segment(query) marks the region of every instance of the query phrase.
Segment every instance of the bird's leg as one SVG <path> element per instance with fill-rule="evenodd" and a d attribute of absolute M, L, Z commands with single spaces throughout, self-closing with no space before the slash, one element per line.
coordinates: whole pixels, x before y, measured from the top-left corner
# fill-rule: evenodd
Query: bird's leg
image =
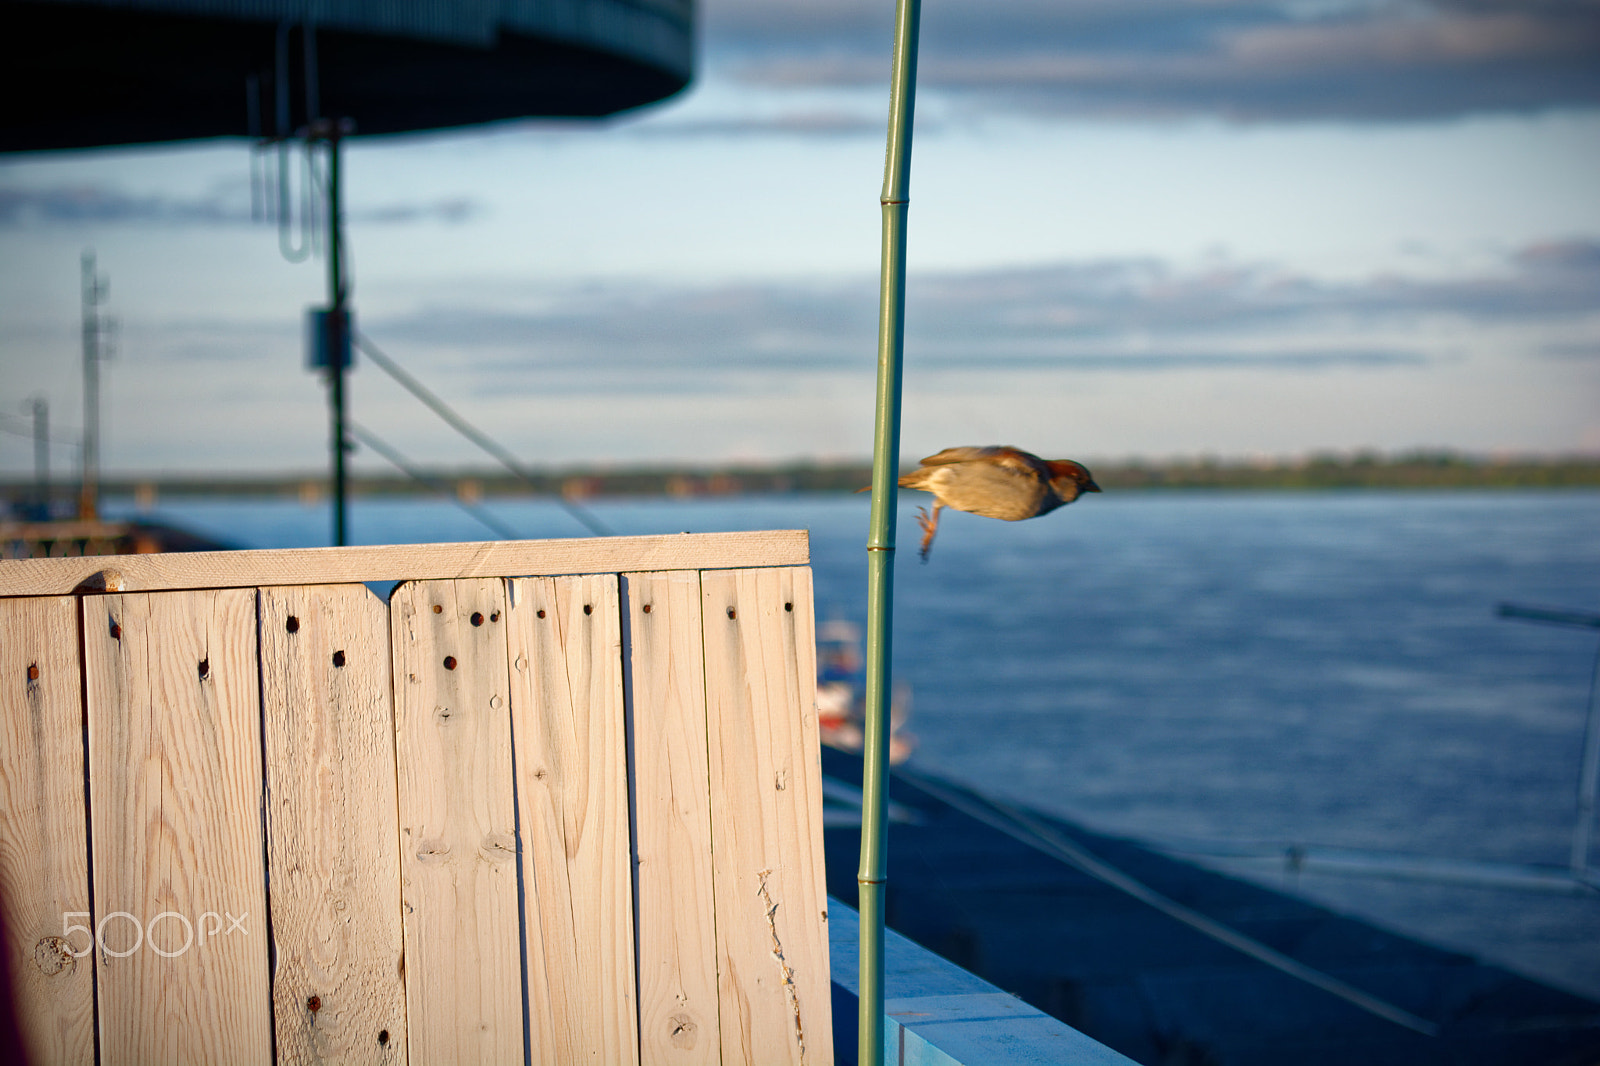
<path fill-rule="evenodd" d="M 935 501 L 931 514 L 926 508 L 919 507 L 917 517 L 918 523 L 923 533 L 919 554 L 922 561 L 927 563 L 933 540 L 937 530 L 939 513 L 943 505 L 941 501 Z"/>

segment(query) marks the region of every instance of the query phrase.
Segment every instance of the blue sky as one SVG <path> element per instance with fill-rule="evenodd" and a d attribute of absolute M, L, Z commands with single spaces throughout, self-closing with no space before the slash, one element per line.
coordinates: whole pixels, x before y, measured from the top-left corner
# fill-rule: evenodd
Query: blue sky
<path fill-rule="evenodd" d="M 905 447 L 908 457 L 963 443 L 1007 443 L 1087 459 L 1446 447 L 1475 452 L 1600 452 L 1600 6 L 1588 0 L 1010 0 L 926 0 L 910 227 Z M 711 0 L 701 7 L 702 47 L 696 85 L 672 101 L 603 123 L 516 123 L 439 135 L 354 141 L 346 160 L 358 322 L 376 344 L 532 464 L 858 458 L 870 452 L 879 214 L 891 4 L 836 0 Z M 249 152 L 243 141 L 21 156 L 0 160 L 0 424 L 14 428 L 29 397 L 44 393 L 65 432 L 78 426 L 78 255 L 95 248 L 121 332 L 106 378 L 104 466 L 117 471 L 321 469 L 328 439 L 323 386 L 301 363 L 302 309 L 324 299 L 322 263 L 285 263 L 271 228 L 249 222 Z M 477 463 L 479 455 L 367 363 L 352 378 L 353 417 L 422 464 Z M 0 474 L 31 470 L 31 442 L 0 433 Z"/>

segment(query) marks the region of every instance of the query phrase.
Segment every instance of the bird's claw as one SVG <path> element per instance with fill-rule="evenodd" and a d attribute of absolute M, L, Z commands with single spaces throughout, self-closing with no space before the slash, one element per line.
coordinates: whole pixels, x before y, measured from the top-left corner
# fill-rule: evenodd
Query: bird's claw
<path fill-rule="evenodd" d="M 918 507 L 917 520 L 923 534 L 919 552 L 920 559 L 925 565 L 928 561 L 931 547 L 937 528 L 937 512 L 930 514 L 926 507 Z"/>

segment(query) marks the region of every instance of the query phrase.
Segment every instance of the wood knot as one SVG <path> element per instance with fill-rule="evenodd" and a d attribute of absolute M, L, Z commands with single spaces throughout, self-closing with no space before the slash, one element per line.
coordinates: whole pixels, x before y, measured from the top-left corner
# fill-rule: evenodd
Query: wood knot
<path fill-rule="evenodd" d="M 670 1030 L 669 1039 L 674 1047 L 685 1050 L 693 1048 L 697 1041 L 697 1023 L 687 1014 L 680 1013 L 672 1015 L 669 1019 Z"/>
<path fill-rule="evenodd" d="M 69 943 L 64 938 L 56 936 L 47 936 L 38 941 L 33 952 L 34 961 L 39 970 L 47 976 L 54 976 L 63 972 L 70 972 L 75 969 L 76 961 Z"/>

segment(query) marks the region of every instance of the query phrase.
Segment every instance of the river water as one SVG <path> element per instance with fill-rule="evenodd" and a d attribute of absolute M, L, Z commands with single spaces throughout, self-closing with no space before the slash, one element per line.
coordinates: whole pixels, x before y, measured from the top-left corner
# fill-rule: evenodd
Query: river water
<path fill-rule="evenodd" d="M 1103 493 L 1039 520 L 1011 525 L 947 511 L 929 564 L 917 562 L 911 496 L 904 499 L 896 580 L 895 674 L 914 690 L 915 766 L 1126 836 L 1235 845 L 1339 847 L 1461 860 L 1566 865 L 1571 845 L 1583 728 L 1600 632 L 1502 620 L 1494 611 L 1501 601 L 1600 612 L 1600 492 Z M 1600 899 L 1283 871 L 1280 865 L 1208 858 L 1217 867 L 1288 889 L 1371 921 L 1600 998 Z M 788 496 L 727 499 L 594 501 L 590 509 L 618 534 L 804 527 L 811 530 L 818 618 L 865 619 L 865 497 Z M 247 548 L 326 544 L 328 510 L 282 501 L 227 499 L 162 503 L 154 516 Z M 486 539 L 493 535 L 448 502 L 356 500 L 350 521 L 357 544 Z M 583 528 L 553 503 L 488 501 L 494 516 L 526 537 L 585 535 Z"/>

